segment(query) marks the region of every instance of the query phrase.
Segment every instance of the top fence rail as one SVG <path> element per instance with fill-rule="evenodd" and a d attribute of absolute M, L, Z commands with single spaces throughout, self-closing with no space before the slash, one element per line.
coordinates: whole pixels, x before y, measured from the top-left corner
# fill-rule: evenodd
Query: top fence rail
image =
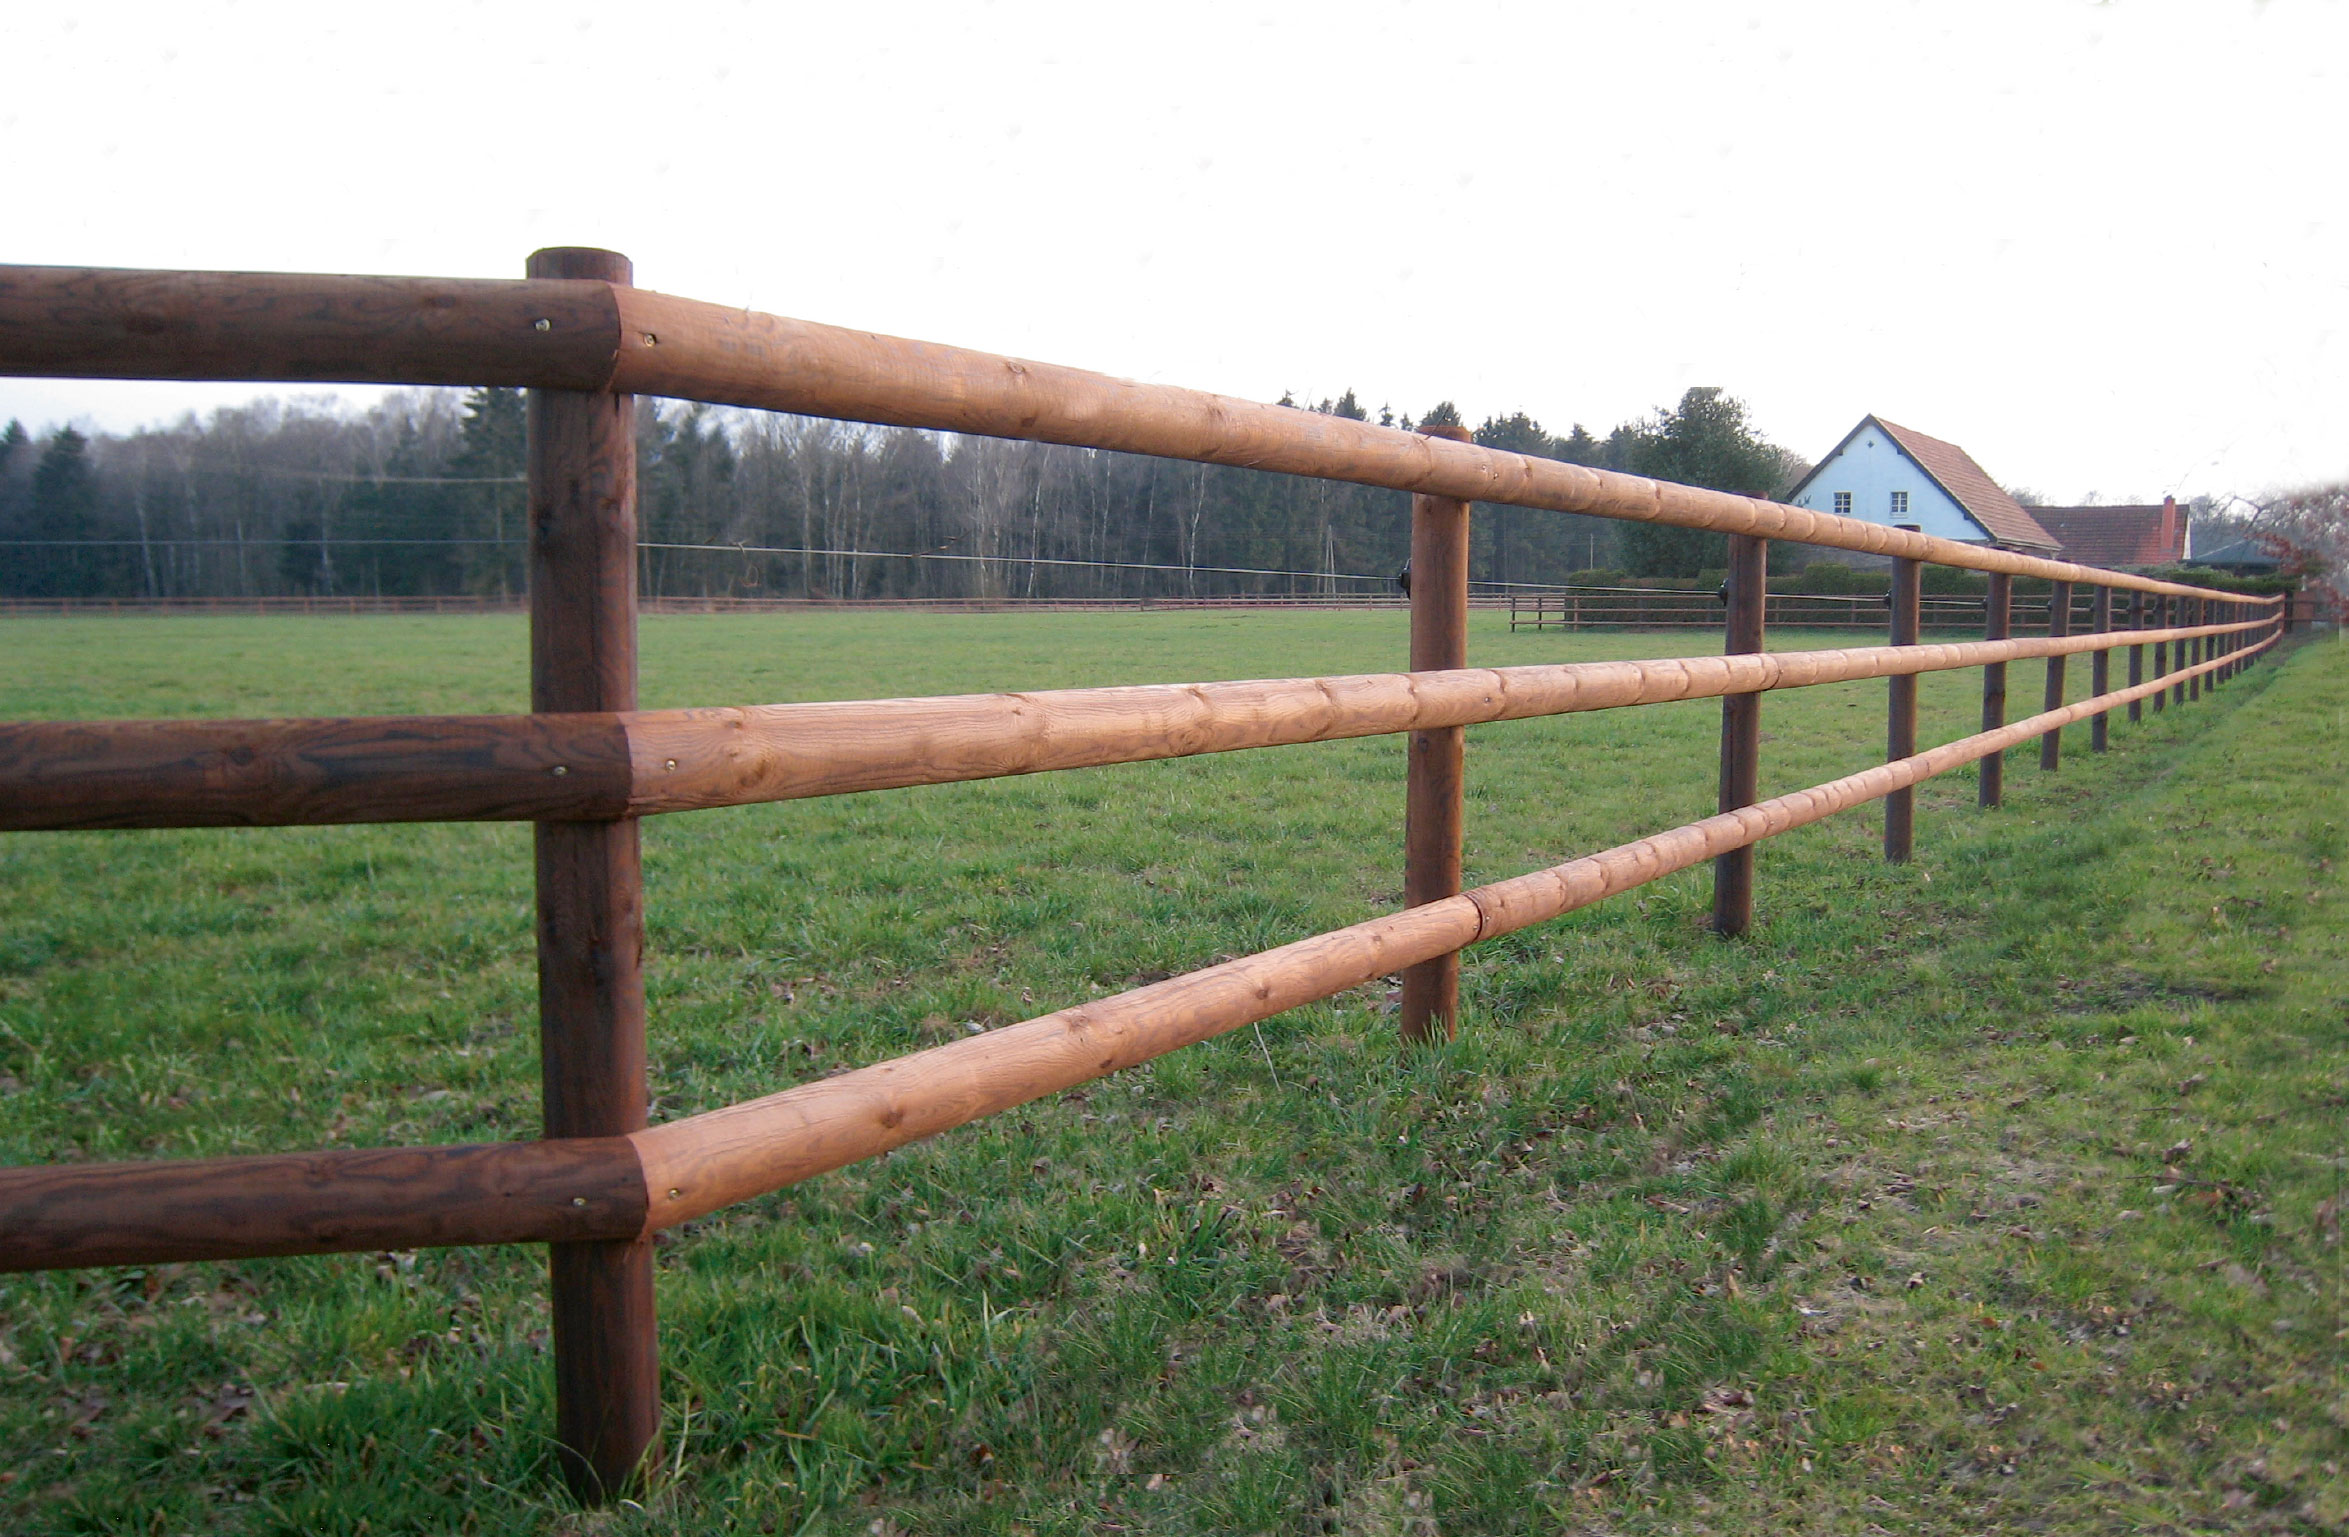
<path fill-rule="evenodd" d="M 2189 597 L 2211 597 L 2211 590 L 1945 539 L 1724 492 L 1704 490 L 1214 394 L 742 310 L 593 279 L 460 279 L 0 266 L 0 374 L 18 376 L 528 387 L 650 395 L 880 424 L 1017 439 L 1294 474 L 1436 496 L 1741 534 L 1990 572 Z"/>

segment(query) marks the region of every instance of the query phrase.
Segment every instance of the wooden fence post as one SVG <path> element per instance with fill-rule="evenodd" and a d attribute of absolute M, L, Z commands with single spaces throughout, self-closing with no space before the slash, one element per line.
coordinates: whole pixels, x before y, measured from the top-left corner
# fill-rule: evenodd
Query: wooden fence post
<path fill-rule="evenodd" d="M 1463 668 L 1466 664 L 1470 503 L 1452 498 L 1416 495 L 1412 499 L 1410 623 L 1410 669 L 1415 672 Z M 1455 895 L 1461 890 L 1464 781 L 1464 727 L 1446 727 L 1410 732 L 1407 784 L 1405 906 L 1420 906 Z M 1406 968 L 1402 976 L 1401 1035 L 1407 1042 L 1449 1037 L 1457 1030 L 1460 956 L 1455 952 Z M 1467 443 L 1473 436 L 1464 428 L 1441 426 L 1424 430 L 1429 435 Z"/>
<path fill-rule="evenodd" d="M 2051 583 L 2047 633 L 2051 639 L 2069 635 L 2072 585 L 2064 580 Z M 2065 702 L 2066 680 L 2065 657 L 2059 655 L 2047 658 L 2043 710 L 2054 710 Z M 2056 770 L 2060 765 L 2061 727 L 2042 734 L 2040 766 L 2044 772 Z"/>
<path fill-rule="evenodd" d="M 2090 620 L 2092 631 L 2103 633 L 2112 630 L 2111 607 L 2112 589 L 2100 584 L 2095 587 Z M 2091 657 L 2091 695 L 2100 696 L 2110 691 L 2110 649 L 2099 649 Z M 2091 717 L 2091 753 L 2102 753 L 2108 750 L 2108 711 L 2100 711 Z"/>
<path fill-rule="evenodd" d="M 1891 593 L 1890 644 L 1911 647 L 1919 642 L 1922 562 L 1904 557 L 1894 559 Z M 1887 761 L 1895 761 L 1916 754 L 1918 683 L 1914 673 L 1888 678 Z M 1894 790 L 1885 797 L 1884 830 L 1884 857 L 1890 862 L 1906 862 L 1913 853 L 1914 791 L 1912 787 Z"/>
<path fill-rule="evenodd" d="M 1764 648 L 1767 599 L 1767 540 L 1741 534 L 1730 536 L 1729 566 L 1726 584 L 1725 654 L 1760 653 Z M 1728 812 L 1753 804 L 1758 797 L 1758 763 L 1761 693 L 1727 694 L 1722 699 L 1718 811 Z M 1714 924 L 1717 934 L 1731 937 L 1746 932 L 1753 920 L 1754 847 L 1750 845 L 1715 857 Z"/>
<path fill-rule="evenodd" d="M 2209 637 L 2198 636 L 2189 642 L 2185 665 L 2192 666 L 2208 658 Z M 2208 623 L 2208 599 L 2188 599 L 2191 625 L 2199 626 Z M 2202 677 L 2198 674 L 2185 682 L 2185 697 L 2188 702 L 2199 701 L 2202 690 Z"/>
<path fill-rule="evenodd" d="M 2127 683 L 2132 689 L 2143 683 L 2144 645 L 2140 642 L 2128 647 Z M 2132 591 L 2129 600 L 2128 628 L 2134 631 L 2145 628 L 2145 595 L 2140 591 Z M 2141 722 L 2143 713 L 2142 699 L 2132 699 L 2127 706 L 2129 721 L 2133 724 Z"/>
<path fill-rule="evenodd" d="M 532 706 L 535 712 L 627 711 L 636 708 L 636 474 L 633 396 L 533 388 L 528 401 Z M 537 918 L 544 1132 L 550 1138 L 610 1136 L 642 1129 L 647 1120 L 642 889 L 637 821 L 536 823 Z M 549 1246 L 558 1454 L 568 1484 L 583 1501 L 600 1502 L 621 1494 L 649 1458 L 660 1425 L 651 1244 L 647 1241 L 594 1241 Z M 533 253 L 527 275 L 631 283 L 631 263 L 613 252 L 565 248 Z"/>
<path fill-rule="evenodd" d="M 2154 595 L 2149 606 L 2156 630 L 2170 628 L 2172 611 L 2175 600 L 2166 595 Z M 2157 640 L 2153 645 L 2153 675 L 2158 679 L 2169 671 L 2168 661 L 2170 646 L 2167 641 Z M 2165 688 L 2155 691 L 2150 697 L 2151 707 L 2156 714 L 2165 711 L 2169 690 Z"/>
<path fill-rule="evenodd" d="M 2174 624 L 2180 628 L 2190 627 L 2192 621 L 2191 600 L 2180 596 L 2173 602 Z M 2190 665 L 2191 641 L 2181 639 L 2171 648 L 2175 667 L 2181 670 Z M 2181 680 L 2168 689 L 2171 703 L 2182 707 L 2188 698 L 2186 683 Z"/>
<path fill-rule="evenodd" d="M 2006 573 L 1991 573 L 1988 577 L 1984 627 L 1984 640 L 1997 641 L 2011 638 L 2012 576 Z M 2007 663 L 1995 662 L 1984 666 L 1981 726 L 1985 732 L 2005 725 L 2007 694 Z M 1983 808 L 1996 808 L 2002 802 L 2004 750 L 1986 755 L 1979 764 L 1978 805 Z"/>

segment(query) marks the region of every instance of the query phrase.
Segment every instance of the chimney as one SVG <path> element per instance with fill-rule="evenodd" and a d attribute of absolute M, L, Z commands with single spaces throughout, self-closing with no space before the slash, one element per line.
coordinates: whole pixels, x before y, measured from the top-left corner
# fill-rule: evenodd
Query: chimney
<path fill-rule="evenodd" d="M 2164 562 L 2182 560 L 2184 553 L 2178 522 L 2176 498 L 2172 495 L 2164 497 L 2160 534 L 2160 557 Z"/>

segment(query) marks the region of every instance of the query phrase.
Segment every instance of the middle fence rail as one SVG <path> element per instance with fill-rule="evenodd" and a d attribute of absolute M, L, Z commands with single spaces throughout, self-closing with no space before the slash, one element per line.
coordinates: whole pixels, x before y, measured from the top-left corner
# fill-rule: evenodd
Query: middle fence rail
<path fill-rule="evenodd" d="M 1731 937 L 1750 924 L 1753 845 L 1875 798 L 1888 799 L 1886 855 L 1907 857 L 1906 794 L 1927 778 L 1979 760 L 1984 804 L 1996 804 L 2003 753 L 2036 737 L 2054 770 L 2064 727 L 2130 711 L 2184 704 L 2278 643 L 2289 610 L 2280 604 L 1277 407 L 713 306 L 634 289 L 623 257 L 564 249 L 536 254 L 522 282 L 0 267 L 0 374 L 529 386 L 534 713 L 326 720 L 64 722 L 0 724 L 0 831 L 518 819 L 537 823 L 542 1037 L 550 1135 L 530 1142 L 0 1170 L 0 1270 L 519 1241 L 552 1244 L 558 1439 L 566 1475 L 584 1497 L 611 1497 L 646 1466 L 659 1420 L 648 1237 L 660 1229 L 1399 971 L 1430 983 L 1406 994 L 1405 1036 L 1448 1035 L 1458 1011 L 1443 970 L 1461 950 L 1714 858 L 1717 931 Z M 626 425 L 637 393 L 1283 471 L 1413 492 L 1412 671 L 1353 676 L 667 711 L 635 710 L 635 463 Z M 656 1126 L 646 1124 L 638 819 L 653 814 L 1395 733 L 1410 735 L 1405 910 L 812 1084 Z M 1479 501 L 1716 530 L 1732 536 L 1727 655 L 1488 669 L 1465 667 L 1468 509 Z M 1513 879 L 1460 891 L 1461 727 L 1709 697 L 1723 699 L 1721 814 Z M 1756 798 L 1761 701 L 1771 690 L 1886 677 L 1888 761 L 1786 796 Z M 1768 539 L 1891 557 L 1890 646 L 1765 652 Z M 1985 669 L 1983 731 L 1916 752 L 1915 678 L 1971 666 Z M 1989 572 L 1988 597 L 1962 600 L 1986 638 L 1918 644 L 1924 563 Z M 2047 709 L 2005 721 L 2007 666 L 2045 660 Z M 2013 637 L 2013 578 L 2053 583 L 2045 636 Z M 2064 660 L 2096 658 L 2094 696 L 2065 703 Z M 2105 654 L 2127 648 L 2129 685 L 2106 692 Z M 2094 592 L 2086 632 L 2070 633 L 2075 587 Z M 2126 626 L 2114 628 L 2113 592 L 2129 594 Z"/>
<path fill-rule="evenodd" d="M 1949 670 L 2262 629 L 2266 620 L 2220 626 L 2022 639 L 1423 672 L 596 714 L 389 717 L 316 720 L 0 723 L 0 831 L 461 821 L 604 820 L 1518 720 Z"/>

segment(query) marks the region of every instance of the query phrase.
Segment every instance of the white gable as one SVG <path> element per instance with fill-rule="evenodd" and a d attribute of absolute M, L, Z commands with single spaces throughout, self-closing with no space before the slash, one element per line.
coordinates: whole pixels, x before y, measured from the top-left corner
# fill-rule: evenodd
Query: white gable
<path fill-rule="evenodd" d="M 1849 516 L 1884 525 L 1915 524 L 1929 535 L 1965 542 L 1989 542 L 1990 534 L 1909 457 L 1873 419 L 1869 419 L 1811 473 L 1790 504 L 1825 513 L 1847 512 Z M 1906 512 L 1896 510 L 1895 494 L 1905 494 Z M 1849 498 L 1839 506 L 1838 494 Z"/>

